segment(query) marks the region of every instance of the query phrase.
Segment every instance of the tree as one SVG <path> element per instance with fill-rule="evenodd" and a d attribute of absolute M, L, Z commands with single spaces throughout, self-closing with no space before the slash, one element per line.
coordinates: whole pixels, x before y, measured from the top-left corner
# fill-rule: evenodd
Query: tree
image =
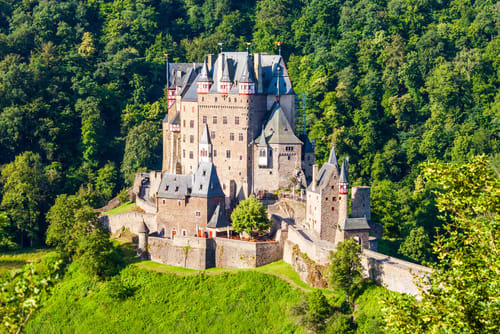
<path fill-rule="evenodd" d="M 423 227 L 418 227 L 411 230 L 409 234 L 401 245 L 399 249 L 399 253 L 403 255 L 408 257 L 414 261 L 421 263 L 424 261 L 427 261 L 431 259 L 430 248 L 430 240 L 428 235 L 425 231 Z"/>
<path fill-rule="evenodd" d="M 136 173 L 142 170 L 149 169 L 155 169 L 159 167 L 161 155 L 160 150 L 161 138 L 157 130 L 158 126 L 156 123 L 149 121 L 143 121 L 140 125 L 133 127 L 127 135 L 124 154 L 121 169 L 123 176 L 127 183 L 131 183 L 135 174 Z"/>
<path fill-rule="evenodd" d="M 354 239 L 347 239 L 349 240 L 337 244 L 335 252 L 331 252 L 330 257 L 331 262 L 329 268 L 330 278 L 330 282 L 332 286 L 339 288 L 346 293 L 347 302 L 350 302 L 350 299 L 358 290 L 362 281 L 362 267 L 360 257 L 360 245 L 358 245 Z"/>
<path fill-rule="evenodd" d="M 267 209 L 263 206 L 261 202 L 256 199 L 252 196 L 240 202 L 236 208 L 233 211 L 231 215 L 232 227 L 235 232 L 241 232 L 243 231 L 250 235 L 254 231 L 262 232 L 271 227 L 272 223 L 267 217 Z"/>
<path fill-rule="evenodd" d="M 428 181 L 438 185 L 439 189 L 435 191 L 438 208 L 445 223 L 433 244 L 434 251 L 437 255 L 439 262 L 431 264 L 433 270 L 429 275 L 428 280 L 420 280 L 421 301 L 417 301 L 414 297 L 403 295 L 391 295 L 385 300 L 387 330 L 391 333 L 439 333 L 450 332 L 473 333 L 497 333 L 500 329 L 500 306 L 499 302 L 500 268 L 499 244 L 500 232 L 498 217 L 500 210 L 500 179 L 489 166 L 489 162 L 485 156 L 479 156 L 462 165 L 438 162 L 423 164 L 422 176 Z"/>
<path fill-rule="evenodd" d="M 109 238 L 109 232 L 98 219 L 95 210 L 90 207 L 86 198 L 81 194 L 69 196 L 65 194 L 57 197 L 56 201 L 47 214 L 47 219 L 50 223 L 47 233 L 47 243 L 56 247 L 56 249 L 61 256 L 71 260 L 82 259 L 83 266 L 87 269 L 89 273 L 101 276 L 105 276 L 114 270 L 116 265 L 112 260 L 113 251 L 114 249 Z"/>
<path fill-rule="evenodd" d="M 46 204 L 48 190 L 49 186 L 45 172 L 42 165 L 40 155 L 30 152 L 26 152 L 17 156 L 14 161 L 8 164 L 2 169 L 0 181 L 3 185 L 3 196 L 1 204 L 11 222 L 15 227 L 15 233 L 17 233 L 20 246 L 24 248 L 24 239 L 28 238 L 31 247 L 38 241 L 40 236 L 44 233 L 43 228 L 42 213 Z"/>

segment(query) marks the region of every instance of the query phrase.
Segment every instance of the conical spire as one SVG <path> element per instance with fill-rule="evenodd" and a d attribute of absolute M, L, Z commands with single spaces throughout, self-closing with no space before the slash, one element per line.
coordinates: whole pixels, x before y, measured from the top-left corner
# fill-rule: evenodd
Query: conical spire
<path fill-rule="evenodd" d="M 348 160 L 349 159 L 345 158 L 344 159 L 341 170 L 339 181 L 339 183 L 343 183 L 348 184 Z"/>
<path fill-rule="evenodd" d="M 230 82 L 229 69 L 227 58 L 222 53 L 222 62 L 223 70 L 221 80 L 221 82 Z"/>
<path fill-rule="evenodd" d="M 208 126 L 209 125 L 205 124 L 204 128 L 200 142 L 200 144 L 206 144 L 211 145 L 211 142 L 209 134 Z"/>
<path fill-rule="evenodd" d="M 197 80 L 200 81 L 207 82 L 211 81 L 209 76 L 208 65 L 207 67 L 206 57 L 203 63 L 199 79 Z"/>
<path fill-rule="evenodd" d="M 252 72 L 249 64 L 249 60 L 248 57 L 245 57 L 244 63 L 242 65 L 242 72 L 240 78 L 240 82 L 247 83 L 252 83 L 254 82 Z"/>
<path fill-rule="evenodd" d="M 338 165 L 334 144 L 333 142 L 330 154 L 328 161 L 328 163 L 334 165 Z"/>

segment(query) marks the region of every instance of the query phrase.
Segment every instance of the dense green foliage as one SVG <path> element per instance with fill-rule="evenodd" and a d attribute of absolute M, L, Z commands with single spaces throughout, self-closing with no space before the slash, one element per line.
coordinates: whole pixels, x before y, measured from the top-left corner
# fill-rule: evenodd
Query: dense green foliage
<path fill-rule="evenodd" d="M 353 239 L 349 239 L 345 241 L 337 244 L 335 252 L 331 252 L 330 257 L 331 262 L 329 268 L 330 282 L 331 286 L 338 288 L 345 292 L 347 297 L 347 302 L 349 302 L 350 297 L 358 291 L 361 285 L 363 268 L 361 264 L 361 246 Z"/>
<path fill-rule="evenodd" d="M 63 261 L 54 256 L 50 256 L 35 264 L 30 263 L 21 270 L 11 272 L 11 274 L 0 278 L 0 332 L 5 333 L 21 333 L 25 324 L 34 313 L 38 309 L 43 306 L 43 301 L 50 295 L 55 284 L 60 281 L 62 272 L 61 265 Z"/>
<path fill-rule="evenodd" d="M 260 232 L 265 231 L 271 227 L 272 223 L 267 217 L 267 210 L 260 201 L 252 196 L 240 202 L 236 208 L 233 211 L 231 215 L 232 227 L 233 231 L 238 232 L 246 232 L 249 236 L 253 231 Z"/>
<path fill-rule="evenodd" d="M 493 0 L 471 1 L 461 0 L 415 3 L 408 0 L 352 1 L 326 0 L 205 0 L 65 0 L 1 0 L 0 8 L 0 165 L 12 163 L 26 152 L 33 152 L 38 172 L 49 177 L 50 187 L 44 185 L 45 176 L 33 181 L 32 197 L 24 203 L 18 199 L 21 186 L 7 187 L 5 177 L 0 186 L 1 210 L 9 212 L 8 226 L 1 225 L 1 240 L 7 239 L 19 246 L 44 240 L 44 216 L 58 194 L 74 194 L 83 183 L 102 193 L 93 206 L 100 206 L 119 189 L 128 184 L 136 170 L 159 168 L 161 139 L 157 130 L 166 112 L 164 92 L 164 53 L 169 53 L 172 61 L 201 61 L 206 53 L 217 53 L 219 41 L 225 50 L 244 50 L 251 41 L 250 50 L 277 52 L 274 41 L 284 41 L 282 49 L 296 93 L 307 94 L 307 132 L 316 142 L 317 160 L 323 163 L 333 140 L 340 156 L 350 155 L 352 184 L 369 184 L 373 186 L 373 217 L 383 223 L 386 236 L 401 239 L 411 237 L 406 245 L 415 245 L 416 235 L 413 229 L 423 228 L 432 243 L 435 237 L 435 228 L 440 226 L 431 185 L 421 186 L 415 183 L 419 164 L 429 159 L 460 162 L 471 156 L 484 153 L 492 157 L 499 153 L 499 70 L 498 7 Z M 420 249 L 416 254 L 401 250 L 419 262 L 426 250 Z M 20 175 L 12 175 L 12 184 L 22 184 Z M 297 114 L 301 121 L 303 111 L 300 107 Z"/>
<path fill-rule="evenodd" d="M 386 300 L 387 310 L 387 329 L 392 333 L 445 333 L 449 332 L 472 333 L 498 333 L 500 329 L 500 258 L 499 249 L 500 227 L 498 217 L 500 213 L 500 185 L 499 170 L 493 171 L 485 156 L 473 158 L 469 163 L 461 164 L 427 163 L 424 167 L 423 176 L 426 182 L 433 182 L 437 188 L 436 193 L 438 207 L 446 223 L 432 246 L 440 262 L 432 264 L 434 271 L 429 274 L 429 279 L 421 281 L 422 301 L 416 301 L 413 297 L 404 295 L 394 295 Z"/>

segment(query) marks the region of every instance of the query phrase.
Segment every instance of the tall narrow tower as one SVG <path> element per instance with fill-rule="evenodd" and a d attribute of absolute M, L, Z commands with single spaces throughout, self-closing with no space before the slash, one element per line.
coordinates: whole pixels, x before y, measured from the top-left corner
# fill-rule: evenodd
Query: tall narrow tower
<path fill-rule="evenodd" d="M 339 223 L 344 221 L 348 216 L 348 162 L 347 158 L 345 158 L 342 165 L 339 180 L 339 197 L 338 195 L 339 203 Z"/>

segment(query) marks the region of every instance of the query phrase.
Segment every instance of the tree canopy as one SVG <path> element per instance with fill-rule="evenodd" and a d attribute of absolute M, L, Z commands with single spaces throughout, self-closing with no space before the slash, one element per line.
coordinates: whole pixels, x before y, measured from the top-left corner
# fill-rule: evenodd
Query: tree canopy
<path fill-rule="evenodd" d="M 231 214 L 232 228 L 235 232 L 246 232 L 249 236 L 253 231 L 262 232 L 271 227 L 272 223 L 267 217 L 267 209 L 263 206 L 261 202 L 256 199 L 252 196 L 240 202 Z"/>

